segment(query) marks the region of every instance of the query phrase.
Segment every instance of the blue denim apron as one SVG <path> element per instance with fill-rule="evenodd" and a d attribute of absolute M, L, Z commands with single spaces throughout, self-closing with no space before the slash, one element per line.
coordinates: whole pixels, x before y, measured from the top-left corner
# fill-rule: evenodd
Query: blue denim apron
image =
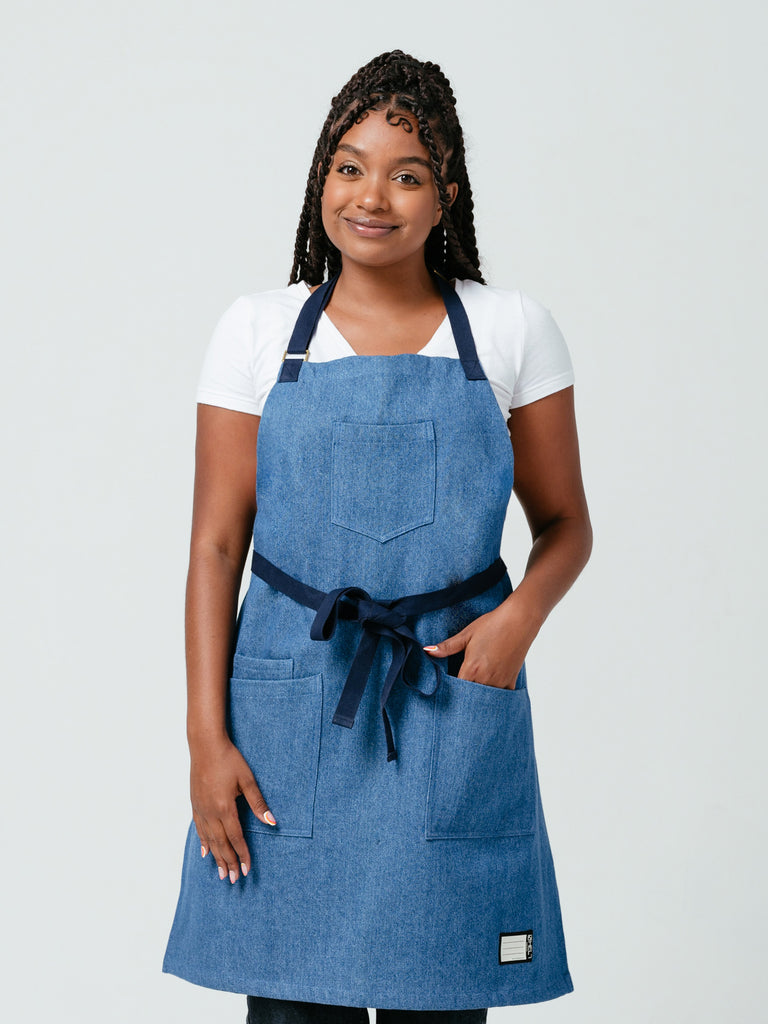
<path fill-rule="evenodd" d="M 213 856 L 202 858 L 194 823 L 189 825 L 178 902 L 162 969 L 202 986 L 247 994 L 340 1005 L 419 1010 L 455 1010 L 543 1001 L 571 991 L 555 875 L 540 801 L 525 665 L 512 691 L 457 677 L 464 654 L 432 659 L 420 648 L 454 634 L 501 603 L 513 591 L 499 548 L 513 481 L 513 455 L 507 425 L 479 361 L 467 315 L 455 291 L 439 278 L 459 358 L 406 354 L 307 361 L 309 342 L 336 280 L 317 288 L 302 307 L 276 382 L 265 400 L 257 440 L 257 502 L 251 582 L 238 617 L 228 696 L 228 729 L 251 767 L 278 826 L 266 826 L 238 797 L 240 819 L 252 854 L 252 871 L 234 884 L 220 879 Z"/>

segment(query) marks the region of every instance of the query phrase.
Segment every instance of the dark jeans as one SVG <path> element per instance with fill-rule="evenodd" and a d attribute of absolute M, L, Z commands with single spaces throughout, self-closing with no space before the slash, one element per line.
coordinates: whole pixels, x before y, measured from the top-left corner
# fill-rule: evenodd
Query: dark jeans
<path fill-rule="evenodd" d="M 247 1000 L 248 1012 L 246 1024 L 369 1024 L 368 1009 L 252 996 L 248 995 Z M 487 1017 L 487 1009 L 452 1010 L 444 1011 L 419 1011 L 384 1009 L 376 1009 L 376 1024 L 485 1024 Z"/>

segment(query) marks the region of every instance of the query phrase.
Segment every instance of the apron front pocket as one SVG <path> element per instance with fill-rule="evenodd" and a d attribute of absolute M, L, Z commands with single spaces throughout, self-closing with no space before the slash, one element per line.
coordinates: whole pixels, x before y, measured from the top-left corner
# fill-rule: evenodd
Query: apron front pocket
<path fill-rule="evenodd" d="M 488 838 L 531 835 L 535 830 L 537 809 L 537 785 L 528 688 L 501 689 L 443 673 L 435 697 L 432 749 L 426 811 L 426 839 Z"/>
<path fill-rule="evenodd" d="M 246 655 L 235 653 L 233 659 L 233 677 L 241 679 L 290 679 L 293 674 L 293 658 L 256 658 Z"/>
<path fill-rule="evenodd" d="M 409 531 L 433 522 L 435 509 L 436 459 L 434 423 L 431 419 L 416 422 L 375 424 L 338 421 L 333 422 L 331 518 L 333 524 L 369 537 L 382 543 Z"/>
<path fill-rule="evenodd" d="M 249 765 L 267 804 L 278 824 L 272 827 L 257 818 L 242 795 L 237 798 L 242 827 L 246 831 L 276 835 L 308 837 L 312 835 L 319 759 L 322 706 L 322 673 L 303 677 L 249 678 L 233 677 L 229 683 L 229 727 L 231 738 Z"/>

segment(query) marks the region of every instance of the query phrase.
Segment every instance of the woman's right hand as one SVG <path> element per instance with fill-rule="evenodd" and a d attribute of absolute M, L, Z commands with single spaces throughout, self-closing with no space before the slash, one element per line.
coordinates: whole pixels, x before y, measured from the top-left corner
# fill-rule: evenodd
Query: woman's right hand
<path fill-rule="evenodd" d="M 244 837 L 235 801 L 237 796 L 243 795 L 254 813 L 268 825 L 277 824 L 268 808 L 249 766 L 240 752 L 227 736 L 220 740 L 194 749 L 191 756 L 190 788 L 193 817 L 201 845 L 201 853 L 204 858 L 210 850 L 217 862 L 220 879 L 228 878 L 233 883 L 242 875 L 247 874 L 251 867 L 250 852 Z"/>

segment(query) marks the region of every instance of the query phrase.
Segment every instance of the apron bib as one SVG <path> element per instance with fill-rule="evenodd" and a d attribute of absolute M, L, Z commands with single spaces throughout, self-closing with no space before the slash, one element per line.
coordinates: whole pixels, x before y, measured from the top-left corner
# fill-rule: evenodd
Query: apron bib
<path fill-rule="evenodd" d="M 463 655 L 432 659 L 420 647 L 452 635 L 502 602 L 513 591 L 499 548 L 513 481 L 513 456 L 507 425 L 480 363 L 466 312 L 454 290 L 438 276 L 459 358 L 412 355 L 342 357 L 319 363 L 307 361 L 309 343 L 336 281 L 331 279 L 306 298 L 277 379 L 264 404 L 257 440 L 257 503 L 251 582 L 239 614 L 229 683 L 228 729 L 251 768 L 278 825 L 266 826 L 238 797 L 239 813 L 252 858 L 251 872 L 234 884 L 220 879 L 213 855 L 202 858 L 194 821 L 188 829 L 178 902 L 162 970 L 206 987 L 253 995 L 340 1005 L 419 1010 L 458 1010 L 543 1001 L 571 991 L 555 875 L 539 794 L 525 665 L 512 691 L 457 678 Z"/>

